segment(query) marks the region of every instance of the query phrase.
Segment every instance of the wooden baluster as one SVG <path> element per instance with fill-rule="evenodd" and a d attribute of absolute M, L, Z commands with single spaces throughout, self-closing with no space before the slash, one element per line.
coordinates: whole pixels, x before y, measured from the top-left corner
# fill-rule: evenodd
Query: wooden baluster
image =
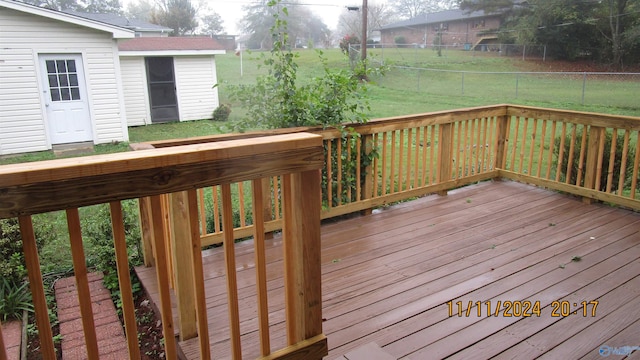
<path fill-rule="evenodd" d="M 555 148 L 555 142 L 557 126 L 557 122 L 555 119 L 552 123 L 552 128 L 550 137 L 550 141 L 547 160 L 547 165 L 545 179 L 550 179 L 551 175 L 551 168 L 553 159 L 553 155 Z"/>
<path fill-rule="evenodd" d="M 509 169 L 514 172 L 518 172 L 518 169 L 516 167 L 516 157 L 518 146 L 520 122 L 520 117 L 516 117 L 515 132 L 514 132 L 512 148 L 511 157 L 511 163 Z"/>
<path fill-rule="evenodd" d="M 373 157 L 373 163 L 372 167 L 370 171 L 371 175 L 372 187 L 372 193 L 371 197 L 374 198 L 379 196 L 379 183 L 378 179 L 379 165 L 379 156 Z M 366 153 L 369 155 L 374 148 L 378 152 L 379 144 L 379 134 L 372 135 L 366 135 L 371 137 L 371 145 L 366 145 L 370 143 L 365 142 L 366 149 Z M 366 182 L 365 184 L 365 193 L 368 193 Z"/>
<path fill-rule="evenodd" d="M 414 188 L 418 188 L 419 186 L 419 180 L 420 176 L 419 169 L 419 163 L 420 148 L 419 144 L 420 140 L 420 132 L 421 128 L 417 127 L 419 128 L 414 129 L 416 130 L 415 134 L 415 138 L 413 142 L 415 149 L 414 164 L 413 187 Z"/>
<path fill-rule="evenodd" d="M 412 146 L 413 128 L 409 128 L 407 131 L 406 141 L 407 143 L 406 147 L 407 151 L 406 169 L 405 184 L 405 190 L 409 190 L 411 185 L 412 151 Z"/>
<path fill-rule="evenodd" d="M 266 356 L 270 354 L 271 350 L 270 346 L 269 319 L 267 287 L 266 261 L 265 248 L 264 214 L 260 209 L 264 209 L 263 200 L 263 187 L 261 186 L 263 180 L 253 180 L 253 202 L 252 202 L 254 217 L 254 245 L 256 273 L 256 282 L 258 302 L 258 313 L 260 340 L 261 355 Z"/>
<path fill-rule="evenodd" d="M 356 201 L 360 201 L 362 197 L 361 173 L 361 148 L 362 146 L 361 137 L 356 137 L 356 164 L 355 168 L 356 172 L 355 176 L 356 188 Z M 365 182 L 367 182 L 367 178 L 370 178 L 370 176 L 365 176 Z M 370 165 L 368 165 L 369 171 L 370 171 Z M 365 174 L 371 174 L 365 171 Z M 349 198 L 351 199 L 351 195 Z"/>
<path fill-rule="evenodd" d="M 169 284 L 172 289 L 175 285 L 174 258 L 172 254 L 172 234 L 170 212 L 169 197 L 168 193 L 160 195 L 161 199 L 161 207 L 160 209 L 162 213 L 163 219 L 164 242 L 165 252 L 167 254 L 166 259 L 167 268 L 169 276 Z"/>
<path fill-rule="evenodd" d="M 600 144 L 602 141 L 604 128 L 593 126 L 591 126 L 589 130 L 588 141 L 588 145 L 586 151 L 586 166 L 584 178 L 584 188 L 590 189 L 594 189 L 597 182 L 596 178 L 598 175 L 597 167 L 599 154 Z M 583 202 L 587 203 L 591 203 L 592 199 L 588 198 L 583 198 Z M 586 134 L 583 131 L 583 143 L 586 138 Z M 582 155 L 581 157 L 580 163 L 582 163 Z"/>
<path fill-rule="evenodd" d="M 467 170 L 468 145 L 469 127 L 469 120 L 465 120 L 464 123 L 464 135 L 462 143 L 462 159 L 461 170 L 460 170 L 463 177 L 470 175 Z"/>
<path fill-rule="evenodd" d="M 327 176 L 327 206 L 330 210 L 333 206 L 333 186 L 332 159 L 332 140 L 327 140 L 327 156 L 325 164 L 326 168 Z"/>
<path fill-rule="evenodd" d="M 165 343 L 165 352 L 168 360 L 172 360 L 177 358 L 177 351 L 175 342 L 172 309 L 170 294 L 170 281 L 167 263 L 167 256 L 165 244 L 166 242 L 166 234 L 164 230 L 166 227 L 164 224 L 165 220 L 162 208 L 163 204 L 162 195 L 157 195 L 151 197 L 153 223 L 155 236 L 154 251 L 154 256 L 156 260 L 156 272 L 160 301 L 160 309 L 162 320 L 163 332 Z"/>
<path fill-rule="evenodd" d="M 469 141 L 470 139 L 469 148 L 469 155 L 468 153 L 469 161 L 469 171 L 467 171 L 467 175 L 473 175 L 475 174 L 476 164 L 474 161 L 475 156 L 474 155 L 476 151 L 476 147 L 477 147 L 474 142 L 476 125 L 477 119 L 474 119 L 470 120 L 470 134 Z"/>
<path fill-rule="evenodd" d="M 614 128 L 612 131 L 612 135 L 609 159 L 608 174 L 607 178 L 606 191 L 607 193 L 611 193 L 613 182 L 614 171 L 616 151 L 617 145 L 618 129 Z"/>
<path fill-rule="evenodd" d="M 523 128 L 521 144 L 520 151 L 520 155 L 519 160 L 520 164 L 519 171 L 523 174 L 525 170 L 525 166 L 524 157 L 526 148 L 526 144 L 528 144 L 528 139 L 527 135 L 529 123 L 529 119 L 526 117 L 523 121 Z M 528 172 L 527 175 L 529 174 Z"/>
<path fill-rule="evenodd" d="M 271 182 L 269 178 L 263 178 L 261 182 L 262 192 L 263 197 L 262 200 L 263 205 L 261 210 L 263 215 L 263 218 L 267 220 L 273 220 L 272 207 L 272 199 Z M 268 232 L 264 234 L 266 239 L 273 239 L 273 232 Z M 274 195 L 273 202 L 278 203 L 277 192 L 274 191 Z M 275 188 L 275 179 L 274 181 L 274 190 Z"/>
<path fill-rule="evenodd" d="M 77 208 L 66 210 L 67 224 L 70 240 L 72 257 L 78 297 L 85 341 L 88 359 L 95 359 L 99 358 L 99 354 L 92 307 L 92 303 L 87 274 L 86 261 L 83 246 L 79 214 Z"/>
<path fill-rule="evenodd" d="M 229 314 L 232 358 L 236 360 L 242 359 L 240 332 L 239 311 L 235 254 L 233 216 L 231 189 L 230 184 L 224 184 L 220 186 L 222 191 L 223 228 L 224 238 L 223 242 L 227 283 L 228 309 Z"/>
<path fill-rule="evenodd" d="M 501 169 L 506 170 L 506 154 L 508 151 L 508 137 L 510 132 L 509 125 L 509 117 L 505 115 L 497 118 L 496 130 L 495 161 L 496 161 L 495 166 L 496 169 Z"/>
<path fill-rule="evenodd" d="M 273 195 L 275 206 L 274 204 L 275 210 L 275 219 L 277 220 L 281 219 L 281 210 L 280 212 L 281 205 L 280 207 L 282 197 L 281 197 L 280 193 L 280 189 L 279 182 L 280 177 L 273 177 L 273 191 L 274 195 Z M 328 181 L 329 185 L 330 183 L 330 178 Z"/>
<path fill-rule="evenodd" d="M 530 144 L 529 149 L 529 154 L 527 166 L 527 175 L 533 176 L 532 172 L 534 159 L 534 152 L 536 143 L 537 133 L 537 123 L 538 119 L 534 117 L 533 121 L 532 132 L 531 137 L 529 143 Z M 528 128 L 528 118 L 526 121 Z"/>
<path fill-rule="evenodd" d="M 396 132 L 394 129 L 391 133 L 391 142 L 390 144 L 391 148 L 391 152 L 390 157 L 391 155 L 390 168 L 390 180 L 389 178 L 390 184 L 390 191 L 389 193 L 391 194 L 396 192 L 395 171 L 395 163 L 396 141 Z"/>
<path fill-rule="evenodd" d="M 218 194 L 218 186 L 212 186 L 213 209 L 214 213 L 214 229 L 215 233 L 220 233 L 221 231 L 220 218 L 220 206 Z"/>
<path fill-rule="evenodd" d="M 19 219 L 20 232 L 23 244 L 23 250 L 28 274 L 29 282 L 38 330 L 38 335 L 40 343 L 41 353 L 44 359 L 56 359 L 56 355 L 53 340 L 51 325 L 49 321 L 48 311 L 40 266 L 35 236 L 33 228 L 31 216 L 20 216 Z"/>
<path fill-rule="evenodd" d="M 624 135 L 623 150 L 620 166 L 620 174 L 618 188 L 618 193 L 621 195 L 624 187 L 624 183 L 626 176 L 626 170 L 628 158 L 628 153 L 630 137 L 630 130 L 626 130 Z"/>
<path fill-rule="evenodd" d="M 564 159 L 565 153 L 564 151 L 566 138 L 566 125 L 568 125 L 564 122 L 562 123 L 561 134 L 561 138 L 558 151 L 559 155 L 558 156 L 558 161 L 556 169 L 556 175 L 555 180 L 556 182 L 560 182 L 560 178 L 562 170 L 562 164 Z"/>
<path fill-rule="evenodd" d="M 319 184 L 320 180 L 318 171 L 308 171 L 283 176 L 284 212 L 283 237 L 285 280 L 287 343 L 291 345 L 312 338 L 319 339 L 315 344 L 315 349 L 308 349 L 314 353 L 307 354 L 306 359 L 320 359 L 327 354 L 326 338 L 322 335 L 322 314 L 320 240 L 320 191 Z"/>
<path fill-rule="evenodd" d="M 205 189 L 202 188 L 197 190 L 198 196 L 199 201 L 201 205 L 199 209 L 200 209 L 199 214 L 199 220 L 200 232 L 203 236 L 207 234 L 206 211 L 205 204 L 205 194 L 204 196 Z"/>
<path fill-rule="evenodd" d="M 606 129 L 602 128 L 601 134 L 598 145 L 597 164 L 596 169 L 595 180 L 595 184 L 594 189 L 600 191 L 601 187 L 601 183 L 602 169 L 604 155 L 605 141 L 605 135 Z"/>
<path fill-rule="evenodd" d="M 398 152 L 399 156 L 398 161 L 398 190 L 399 192 L 403 191 L 403 165 L 404 155 L 403 157 L 405 145 L 404 144 L 404 140 L 406 133 L 406 129 L 403 129 L 399 131 L 399 138 L 400 136 L 399 143 Z"/>
<path fill-rule="evenodd" d="M 140 222 L 141 232 L 141 239 L 143 254 L 143 259 L 145 267 L 151 267 L 155 265 L 155 260 L 153 254 L 153 248 L 152 246 L 154 239 L 153 223 L 151 211 L 151 201 L 150 197 L 144 197 L 139 199 Z"/>
<path fill-rule="evenodd" d="M 585 126 L 583 129 L 580 150 L 578 166 L 578 171 L 576 184 L 577 186 L 581 186 L 583 175 L 584 177 L 584 170 L 585 172 L 584 163 L 586 154 L 587 146 L 587 131 Z"/>
<path fill-rule="evenodd" d="M 336 176 L 337 188 L 337 204 L 338 206 L 342 205 L 342 198 L 343 194 L 342 183 L 343 172 L 342 159 L 342 143 L 343 139 L 339 138 L 337 142 L 336 152 L 337 158 Z"/>
<path fill-rule="evenodd" d="M 489 118 L 483 118 L 482 122 L 483 124 L 484 131 L 483 132 L 482 141 L 480 145 L 482 149 L 481 155 L 481 159 L 480 164 L 479 173 L 481 173 L 485 171 L 486 158 L 487 154 L 487 148 L 488 144 L 487 140 L 488 134 L 490 131 L 490 122 Z"/>
<path fill-rule="evenodd" d="M 195 190 L 187 190 L 188 218 L 190 226 L 191 249 L 193 262 L 193 267 L 195 294 L 195 304 L 199 342 L 200 348 L 201 359 L 211 359 L 208 326 L 208 322 L 206 306 L 206 296 L 204 284 L 204 278 L 202 256 L 201 250 L 202 246 L 201 239 L 201 235 L 199 230 L 197 217 L 198 211 L 197 195 Z M 204 203 L 201 203 L 201 207 L 204 208 Z"/>
<path fill-rule="evenodd" d="M 481 161 L 480 154 L 482 153 L 481 149 L 482 145 L 482 139 L 481 139 L 483 131 L 484 123 L 484 118 L 481 118 L 477 119 L 477 136 L 475 148 L 475 159 L 474 174 L 480 173 L 481 169 Z"/>
<path fill-rule="evenodd" d="M 2 325 L 0 321 L 0 360 L 4 360 L 8 359 L 8 355 L 6 350 L 6 346 L 4 340 L 2 332 Z"/>
<path fill-rule="evenodd" d="M 630 196 L 633 199 L 635 199 L 638 182 L 640 162 L 640 131 L 638 131 L 636 138 L 636 145 L 635 158 L 632 175 L 631 191 Z"/>
<path fill-rule="evenodd" d="M 538 160 L 537 167 L 536 176 L 541 178 L 542 177 L 541 173 L 542 169 L 543 156 L 545 149 L 545 142 L 546 134 L 547 120 L 542 120 L 542 126 L 541 133 L 539 141 L 539 147 Z"/>
<path fill-rule="evenodd" d="M 437 170 L 435 171 L 434 163 L 436 160 L 435 156 L 436 140 L 435 142 L 436 136 L 436 127 L 434 126 L 430 126 L 431 132 L 430 149 L 429 172 L 429 185 L 430 185 L 435 181 L 437 174 Z"/>
<path fill-rule="evenodd" d="M 423 187 L 427 185 L 427 179 L 426 177 L 429 172 L 430 174 L 430 168 L 428 173 L 427 168 L 427 149 L 431 146 L 427 145 L 429 144 L 428 139 L 428 132 L 429 126 L 425 126 L 424 128 L 423 126 L 422 147 L 422 167 L 421 186 L 424 186 Z"/>
<path fill-rule="evenodd" d="M 121 203 L 118 201 L 110 202 L 110 207 L 112 230 L 114 241 L 116 263 L 122 306 L 129 356 L 130 359 L 140 359 L 135 312 L 128 259 L 125 233 Z"/>
<path fill-rule="evenodd" d="M 439 164 L 437 173 L 438 175 L 437 179 L 438 183 L 450 181 L 452 176 L 453 144 L 453 139 L 454 135 L 453 126 L 450 122 L 449 124 L 440 124 L 439 141 L 438 140 L 439 148 L 439 156 L 438 160 Z M 437 193 L 440 195 L 446 195 L 448 191 L 444 190 Z"/>
<path fill-rule="evenodd" d="M 489 127 L 488 134 L 488 139 L 486 143 L 485 142 L 485 147 L 487 151 L 487 164 L 485 168 L 488 170 L 495 170 L 495 159 L 493 158 L 495 155 L 495 144 L 493 138 L 494 134 L 494 130 L 496 130 L 497 125 L 497 121 L 493 116 L 487 121 L 489 122 L 488 129 Z"/>
<path fill-rule="evenodd" d="M 387 132 L 383 132 L 382 149 L 382 188 L 381 195 L 384 195 L 383 196 L 387 194 L 387 151 L 388 137 Z"/>
<path fill-rule="evenodd" d="M 172 244 L 171 251 L 173 257 L 175 282 L 174 285 L 177 303 L 178 323 L 178 328 L 181 341 L 193 338 L 197 336 L 197 328 L 195 302 L 195 282 L 193 270 L 193 253 L 191 249 L 192 243 L 192 235 L 188 200 L 186 191 L 169 194 L 170 202 L 170 214 L 172 234 L 171 235 Z M 196 221 L 198 217 L 196 213 Z"/>
<path fill-rule="evenodd" d="M 348 163 L 349 164 L 350 164 L 352 160 L 352 137 L 348 134 L 346 138 L 347 154 L 346 158 Z M 347 203 L 351 203 L 352 187 L 353 185 L 347 180 L 347 193 L 346 195 Z M 349 165 L 348 165 L 345 172 L 344 176 L 346 179 L 350 179 L 352 178 L 352 174 L 353 168 Z"/>
<path fill-rule="evenodd" d="M 453 132 L 457 133 L 457 139 L 454 145 L 454 151 L 455 155 L 453 175 L 455 180 L 465 176 L 461 167 L 461 153 L 460 148 L 462 144 L 462 122 L 457 122 L 453 125 L 456 130 Z"/>

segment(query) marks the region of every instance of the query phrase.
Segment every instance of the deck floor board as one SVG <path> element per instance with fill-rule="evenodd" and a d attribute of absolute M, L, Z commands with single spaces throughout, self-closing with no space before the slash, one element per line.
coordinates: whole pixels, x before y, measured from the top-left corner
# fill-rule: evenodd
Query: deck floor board
<path fill-rule="evenodd" d="M 632 341 L 640 338 L 640 214 L 599 204 L 588 205 L 575 198 L 515 182 L 500 181 L 483 183 L 454 190 L 447 197 L 431 196 L 378 210 L 374 214 L 325 224 L 322 228 L 323 326 L 330 348 L 328 359 L 343 359 L 344 354 L 374 342 L 394 357 L 411 359 L 451 357 L 457 359 L 498 357 L 599 358 L 599 346 L 639 346 Z M 208 317 L 213 356 L 217 359 L 230 358 L 223 255 L 219 248 L 203 251 Z M 252 241 L 236 244 L 243 358 L 256 358 L 259 351 L 255 298 L 255 273 Z M 273 350 L 285 344 L 284 307 L 281 239 L 266 240 L 271 341 Z M 494 305 L 498 301 L 540 300 L 541 316 L 521 317 L 487 316 L 484 308 L 477 317 L 477 307 L 472 307 L 468 316 L 449 316 L 448 301 L 460 301 L 464 304 L 491 301 Z M 551 317 L 552 302 L 557 300 L 573 302 L 600 300 L 595 316 Z M 138 274 L 154 302 L 158 300 L 154 268 L 137 268 Z M 197 339 L 180 342 L 181 350 L 188 359 L 199 359 Z"/>

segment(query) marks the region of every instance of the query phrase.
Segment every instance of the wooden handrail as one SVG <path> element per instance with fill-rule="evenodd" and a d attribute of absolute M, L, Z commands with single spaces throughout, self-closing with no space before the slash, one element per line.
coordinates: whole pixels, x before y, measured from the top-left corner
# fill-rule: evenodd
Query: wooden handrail
<path fill-rule="evenodd" d="M 327 354 L 326 339 L 319 342 L 311 339 L 323 338 L 320 290 L 320 216 L 319 212 L 320 192 L 301 189 L 320 189 L 319 171 L 323 164 L 322 137 L 314 134 L 298 133 L 251 139 L 234 140 L 221 143 L 198 144 L 109 155 L 4 166 L 0 166 L 0 218 L 19 217 L 25 255 L 44 358 L 53 358 L 54 350 L 31 216 L 36 213 L 66 209 L 88 353 L 91 358 L 98 357 L 98 352 L 82 245 L 78 206 L 110 203 L 117 268 L 130 359 L 140 358 L 121 205 L 123 199 L 140 198 L 142 229 L 146 250 L 154 252 L 153 260 L 147 256 L 146 263 L 155 262 L 161 301 L 160 305 L 167 359 L 177 359 L 177 348 L 175 343 L 170 288 L 174 286 L 177 296 L 181 338 L 199 336 L 201 357 L 210 358 L 203 271 L 200 253 L 201 241 L 197 189 L 206 186 L 223 185 L 225 230 L 229 294 L 234 293 L 234 240 L 231 221 L 230 183 L 254 180 L 254 184 L 262 184 L 271 177 L 281 176 L 293 191 L 284 196 L 282 206 L 289 209 L 283 219 L 286 247 L 297 250 L 290 256 L 303 256 L 303 259 L 291 259 L 285 279 L 291 289 L 288 299 L 291 316 L 287 319 L 288 327 L 294 329 L 290 344 L 303 352 L 306 347 L 312 348 L 318 359 Z M 242 358 L 238 316 L 238 298 L 230 295 L 230 315 L 234 330 L 232 337 L 234 359 Z M 262 332 L 268 331 L 268 315 L 265 304 L 260 316 L 263 320 Z M 170 204 L 172 223 L 167 222 L 166 204 Z M 268 344 L 263 348 L 262 355 L 272 357 Z M 306 292 L 302 300 L 295 295 L 301 291 Z M 255 261 L 264 266 L 264 258 Z M 170 268 L 172 255 L 177 257 Z M 265 281 L 264 269 L 260 283 Z M 266 293 L 262 291 L 261 303 Z"/>

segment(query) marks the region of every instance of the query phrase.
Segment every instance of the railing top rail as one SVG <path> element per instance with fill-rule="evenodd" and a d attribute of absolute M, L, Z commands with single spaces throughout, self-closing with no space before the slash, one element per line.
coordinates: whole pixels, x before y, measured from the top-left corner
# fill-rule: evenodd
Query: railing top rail
<path fill-rule="evenodd" d="M 627 116 L 621 115 L 612 115 L 577 111 L 535 107 L 515 105 L 507 105 L 506 112 L 508 116 L 521 116 L 531 118 L 546 119 L 550 120 L 565 121 L 579 124 L 606 127 L 614 127 L 618 129 L 631 130 L 640 130 L 640 117 Z"/>
<path fill-rule="evenodd" d="M 113 201 L 162 194 L 220 184 L 323 168 L 322 137 L 306 133 L 297 133 L 250 139 L 231 140 L 226 142 L 206 143 L 96 156 L 0 166 L 0 218 L 4 218 L 102 203 Z"/>

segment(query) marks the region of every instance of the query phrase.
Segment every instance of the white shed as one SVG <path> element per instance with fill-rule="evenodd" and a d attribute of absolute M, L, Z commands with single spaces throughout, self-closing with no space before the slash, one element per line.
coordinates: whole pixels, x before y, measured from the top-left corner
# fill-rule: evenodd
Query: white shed
<path fill-rule="evenodd" d="M 121 70 L 125 96 L 125 108 L 129 126 L 135 126 L 161 122 L 197 120 L 211 118 L 213 110 L 219 106 L 218 91 L 214 86 L 217 82 L 215 55 L 225 53 L 221 45 L 209 37 L 141 37 L 124 41 L 119 43 Z"/>
<path fill-rule="evenodd" d="M 0 155 L 52 149 L 52 145 L 79 142 L 106 143 L 116 141 L 128 141 L 128 135 L 117 43 L 117 39 L 134 38 L 134 32 L 120 27 L 15 1 L 0 0 Z"/>

